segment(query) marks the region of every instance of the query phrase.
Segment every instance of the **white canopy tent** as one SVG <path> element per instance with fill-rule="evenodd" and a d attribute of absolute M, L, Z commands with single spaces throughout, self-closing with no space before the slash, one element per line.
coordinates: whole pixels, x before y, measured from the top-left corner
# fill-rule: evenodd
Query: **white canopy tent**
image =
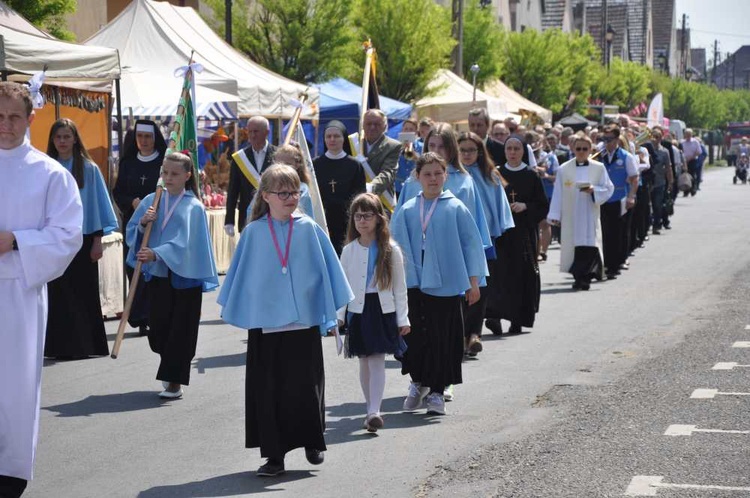
<path fill-rule="evenodd" d="M 476 91 L 476 100 L 473 100 L 473 86 L 454 73 L 441 68 L 427 88 L 438 91 L 434 96 L 424 98 L 414 103 L 419 116 L 426 116 L 438 121 L 453 123 L 467 122 L 469 111 L 473 108 L 485 108 L 492 119 L 504 119 L 508 115 L 506 107 L 500 99 L 493 97 L 478 89 Z"/>
<path fill-rule="evenodd" d="M 500 79 L 490 83 L 485 86 L 484 92 L 494 97 L 498 98 L 504 102 L 508 111 L 517 114 L 521 114 L 521 111 L 529 111 L 535 113 L 547 123 L 551 123 L 552 119 L 552 111 L 541 106 L 527 99 L 506 85 Z"/>
<path fill-rule="evenodd" d="M 223 41 L 192 8 L 174 6 L 167 2 L 157 2 L 150 0 L 134 0 L 115 19 L 86 41 L 86 45 L 96 45 L 117 48 L 120 52 L 123 67 L 135 68 L 127 78 L 123 78 L 122 107 L 141 107 L 163 105 L 175 99 L 179 92 L 166 95 L 172 72 L 178 67 L 186 65 L 190 58 L 204 66 L 204 71 L 196 76 L 196 82 L 201 87 L 239 96 L 237 109 L 240 116 L 258 115 L 288 118 L 295 112 L 288 100 L 298 98 L 306 87 L 267 70 L 251 61 Z M 318 91 L 312 87 L 308 92 L 308 104 L 318 101 Z M 149 82 L 145 85 L 138 82 L 143 79 Z M 196 99 L 201 101 L 200 90 Z M 309 109 L 306 117 L 311 117 Z M 132 79 L 132 86 L 127 80 Z"/>

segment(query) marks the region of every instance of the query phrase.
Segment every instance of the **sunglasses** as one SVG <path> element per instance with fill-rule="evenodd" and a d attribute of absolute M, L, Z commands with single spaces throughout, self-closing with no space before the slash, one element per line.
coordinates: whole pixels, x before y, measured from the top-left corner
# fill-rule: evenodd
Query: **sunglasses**
<path fill-rule="evenodd" d="M 591 148 L 577 147 L 575 149 L 576 152 L 580 152 L 589 151 L 590 149 Z"/>
<path fill-rule="evenodd" d="M 479 152 L 477 148 L 473 148 L 469 149 L 459 148 L 459 152 L 462 154 L 471 154 Z"/>

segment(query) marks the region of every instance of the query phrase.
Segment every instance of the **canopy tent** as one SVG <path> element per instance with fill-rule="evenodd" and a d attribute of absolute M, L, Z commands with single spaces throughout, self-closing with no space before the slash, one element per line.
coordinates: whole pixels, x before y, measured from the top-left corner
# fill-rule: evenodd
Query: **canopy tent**
<path fill-rule="evenodd" d="M 319 113 L 319 121 L 322 126 L 333 120 L 339 120 L 345 125 L 349 133 L 355 133 L 359 131 L 360 108 L 363 88 L 342 78 L 337 78 L 326 83 L 314 85 L 320 92 Z M 412 110 L 411 105 L 381 95 L 379 98 L 380 108 L 387 116 L 389 123 L 388 135 L 395 138 L 401 128 L 400 123 L 410 117 Z M 315 130 L 311 124 L 304 124 L 306 137 L 310 143 L 315 143 Z M 317 145 L 317 151 L 322 154 L 323 148 L 323 132 L 318 134 Z"/>
<path fill-rule="evenodd" d="M 60 41 L 34 26 L 5 4 L 0 1 L 0 72 L 9 79 L 24 81 L 47 66 L 45 85 L 52 85 L 56 90 L 45 92 L 48 101 L 43 108 L 35 111 L 36 115 L 30 130 L 32 145 L 46 151 L 50 127 L 58 116 L 72 119 L 77 125 L 89 152 L 108 179 L 109 131 L 109 96 L 113 81 L 121 76 L 118 52 L 109 48 L 91 47 Z"/>
<path fill-rule="evenodd" d="M 473 100 L 474 87 L 450 70 L 440 69 L 428 86 L 428 90 L 436 92 L 433 96 L 421 99 L 415 103 L 419 116 L 426 116 L 438 121 L 453 123 L 467 122 L 469 111 L 473 108 L 485 108 L 492 119 L 502 119 L 508 116 L 508 111 L 501 100 L 478 89 L 476 91 L 476 100 Z"/>
<path fill-rule="evenodd" d="M 204 67 L 204 71 L 196 75 L 196 85 L 238 96 L 238 113 L 242 116 L 258 115 L 290 118 L 295 110 L 289 103 L 290 99 L 297 99 L 306 87 L 276 74 L 251 61 L 221 39 L 191 7 L 175 7 L 169 3 L 149 0 L 134 0 L 115 19 L 86 41 L 86 45 L 100 45 L 119 49 L 124 66 L 144 71 L 149 84 L 130 89 L 123 80 L 122 106 L 129 107 L 162 105 L 175 101 L 180 92 L 167 94 L 163 84 L 173 78 L 172 70 L 185 65 L 191 57 Z M 318 91 L 310 88 L 308 103 L 313 104 L 318 102 Z M 314 107 L 308 107 L 307 117 L 312 117 Z M 137 93 L 140 99 L 130 100 Z"/>
<path fill-rule="evenodd" d="M 552 119 L 552 111 L 541 106 L 527 99 L 506 85 L 499 79 L 485 86 L 484 92 L 503 101 L 505 103 L 507 111 L 521 115 L 523 110 L 535 113 L 547 123 L 551 123 Z"/>
<path fill-rule="evenodd" d="M 591 121 L 586 118 L 578 113 L 574 113 L 561 119 L 556 123 L 569 127 L 576 131 L 582 130 L 589 126 L 595 126 L 598 124 L 594 121 Z"/>

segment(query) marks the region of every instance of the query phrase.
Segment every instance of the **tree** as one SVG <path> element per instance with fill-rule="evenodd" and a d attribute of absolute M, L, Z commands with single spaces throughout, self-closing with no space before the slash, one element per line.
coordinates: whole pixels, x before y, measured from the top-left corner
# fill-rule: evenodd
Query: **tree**
<path fill-rule="evenodd" d="M 356 50 L 354 33 L 349 22 L 352 0 L 259 0 L 255 2 L 246 0 L 233 8 L 233 45 L 262 66 L 296 81 L 308 83 L 326 81 L 353 68 L 352 56 Z M 224 19 L 225 0 L 207 0 L 217 18 Z"/>
<path fill-rule="evenodd" d="M 501 59 L 498 55 L 504 46 L 505 38 L 502 28 L 495 20 L 491 8 L 483 7 L 480 0 L 469 0 L 465 8 L 464 15 L 463 63 L 463 73 L 467 81 L 471 81 L 472 75 L 470 68 L 475 62 L 480 67 L 480 71 L 477 75 L 477 83 L 478 87 L 484 87 L 485 83 L 498 79 L 501 73 Z"/>
<path fill-rule="evenodd" d="M 591 83 L 599 57 L 597 48 L 590 36 L 571 35 L 563 33 L 559 30 L 548 30 L 541 33 L 535 30 L 526 30 L 520 33 L 516 32 L 508 33 L 504 49 L 500 51 L 502 62 L 502 76 L 505 83 L 528 99 L 551 110 L 558 115 L 582 108 L 589 96 Z"/>
<path fill-rule="evenodd" d="M 597 66 L 594 72 L 595 76 L 591 86 L 591 97 L 600 100 L 606 104 L 617 105 L 621 112 L 626 112 L 647 99 L 651 92 L 650 84 L 651 80 L 650 70 L 645 66 L 638 63 L 623 60 L 619 58 L 613 58 L 609 72 L 602 66 Z"/>
<path fill-rule="evenodd" d="M 60 39 L 74 41 L 76 36 L 66 29 L 67 25 L 65 16 L 76 11 L 77 4 L 76 0 L 5 0 L 5 3 L 33 24 L 43 30 Z"/>
<path fill-rule="evenodd" d="M 378 64 L 377 78 L 380 92 L 389 97 L 404 101 L 413 101 L 429 95 L 427 87 L 437 70 L 450 65 L 450 54 L 455 42 L 448 34 L 451 32 L 450 11 L 435 4 L 433 0 L 359 0 L 354 18 L 356 29 L 361 42 L 370 38 L 377 52 Z M 364 55 L 358 55 L 359 69 L 345 75 L 353 81 L 361 82 Z"/>

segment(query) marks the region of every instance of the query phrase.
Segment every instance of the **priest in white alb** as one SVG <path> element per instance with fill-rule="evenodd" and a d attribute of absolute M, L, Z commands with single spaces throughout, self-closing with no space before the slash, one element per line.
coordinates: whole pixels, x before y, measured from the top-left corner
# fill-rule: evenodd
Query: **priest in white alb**
<path fill-rule="evenodd" d="M 575 154 L 574 158 L 564 163 L 557 172 L 551 203 L 547 219 L 551 225 L 561 225 L 561 255 L 560 272 L 570 272 L 574 277 L 573 290 L 589 290 L 592 278 L 603 279 L 603 273 L 600 208 L 613 194 L 614 187 L 603 164 L 588 158 L 593 148 L 591 141 L 586 135 L 575 139 L 571 146 Z"/>
<path fill-rule="evenodd" d="M 26 133 L 34 117 L 31 97 L 26 86 L 11 82 L 0 82 L 0 174 L 3 190 L 0 203 L 0 497 L 20 497 L 31 477 L 38 431 L 41 377 L 47 314 L 47 282 L 61 276 L 82 245 L 83 210 L 76 181 L 63 166 L 31 146 Z"/>

